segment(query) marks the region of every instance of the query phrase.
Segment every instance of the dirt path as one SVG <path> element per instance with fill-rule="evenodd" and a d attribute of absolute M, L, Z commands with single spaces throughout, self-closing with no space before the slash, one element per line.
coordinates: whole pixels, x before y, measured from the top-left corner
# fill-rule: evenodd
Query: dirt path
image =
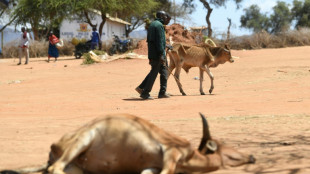
<path fill-rule="evenodd" d="M 168 99 L 157 99 L 150 101 L 141 101 L 134 89 L 143 79 L 149 70 L 148 61 L 139 59 L 123 59 L 87 66 L 81 65 L 82 61 L 69 57 L 60 58 L 58 62 L 47 63 L 44 59 L 31 59 L 28 65 L 17 66 L 13 59 L 0 59 L 0 169 L 40 164 L 46 161 L 51 143 L 56 141 L 65 133 L 73 130 L 98 116 L 109 113 L 131 113 L 142 117 L 151 121 L 160 127 L 188 139 L 197 147 L 201 134 L 201 123 L 198 112 L 202 112 L 207 116 L 213 136 L 242 151 L 254 154 L 257 159 L 257 164 L 230 169 L 225 169 L 215 172 L 220 174 L 240 174 L 245 173 L 266 174 L 310 174 L 310 47 L 295 47 L 297 48 L 273 49 L 246 51 L 233 51 L 233 55 L 240 57 L 232 64 L 227 63 L 211 70 L 215 77 L 215 85 L 214 94 L 203 96 L 199 95 L 199 80 L 195 80 L 199 73 L 197 68 L 191 69 L 188 75 L 182 70 L 181 81 L 188 96 L 181 96 L 173 77 L 168 80 L 168 92 L 174 96 Z M 159 87 L 159 80 L 157 80 L 152 91 L 151 95 L 156 98 Z M 205 74 L 204 89 L 208 93 L 210 82 Z"/>

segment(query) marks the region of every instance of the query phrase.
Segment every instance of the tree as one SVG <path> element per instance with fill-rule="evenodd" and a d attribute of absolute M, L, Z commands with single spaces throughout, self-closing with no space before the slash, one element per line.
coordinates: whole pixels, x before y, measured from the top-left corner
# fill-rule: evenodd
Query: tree
<path fill-rule="evenodd" d="M 0 4 L 0 24 L 5 24 L 1 27 L 0 28 L 0 32 L 2 32 L 5 28 L 13 23 L 16 18 L 16 15 L 12 15 L 12 9 L 14 5 L 15 7 L 16 1 L 17 0 L 12 0 L 10 1 L 9 1 L 4 4 L 1 1 Z M 8 21 L 6 21 L 3 19 L 8 19 Z"/>
<path fill-rule="evenodd" d="M 155 13 L 153 12 L 164 6 L 170 6 L 171 4 L 166 0 L 162 0 L 158 2 L 157 1 L 149 0 L 147 1 L 149 2 L 145 3 L 141 2 L 138 7 L 133 4 L 129 1 L 126 2 L 129 4 L 124 4 L 124 5 L 127 10 L 123 10 L 118 12 L 119 17 L 126 20 L 127 21 L 132 24 L 131 26 L 129 25 L 126 26 L 126 37 L 128 37 L 130 32 L 131 32 L 145 23 L 143 22 Z"/>
<path fill-rule="evenodd" d="M 296 22 L 295 28 L 304 27 L 310 27 L 310 0 L 298 1 L 300 0 L 294 0 L 293 3 L 293 7 L 291 11 L 292 13 L 293 19 L 297 21 Z"/>
<path fill-rule="evenodd" d="M 230 38 L 230 34 L 231 22 L 231 18 L 227 18 L 227 19 L 229 23 L 227 30 L 227 40 L 231 39 Z"/>
<path fill-rule="evenodd" d="M 283 31 L 287 31 L 290 27 L 292 20 L 290 9 L 288 8 L 288 4 L 284 2 L 278 1 L 276 6 L 273 7 L 273 13 L 270 17 L 270 25 L 271 29 L 270 32 L 273 33 L 278 33 Z"/>
<path fill-rule="evenodd" d="M 49 31 L 54 28 L 58 28 L 58 27 L 60 23 L 68 13 L 66 8 L 58 8 L 55 4 L 59 5 L 62 1 L 58 0 L 19 0 L 17 6 L 14 10 L 13 14 L 17 16 L 15 20 L 15 25 L 25 25 L 29 23 L 33 32 L 35 40 L 39 40 L 46 37 Z"/>
<path fill-rule="evenodd" d="M 143 18 L 144 14 L 148 13 L 148 12 L 159 4 L 154 0 L 121 0 L 117 1 L 113 0 L 82 0 L 76 1 L 76 5 L 74 6 L 71 5 L 71 0 L 64 0 L 63 2 L 75 11 L 71 10 L 73 15 L 75 14 L 78 15 L 87 22 L 91 26 L 96 28 L 97 24 L 92 23 L 93 15 L 96 10 L 101 16 L 102 20 L 99 25 L 99 34 L 102 35 L 103 27 L 107 19 L 107 14 L 114 16 L 120 17 L 125 16 L 130 20 L 135 22 L 133 26 L 139 25 L 140 20 L 138 19 Z M 128 28 L 128 32 L 133 30 Z M 131 17 L 135 16 L 135 18 Z"/>
<path fill-rule="evenodd" d="M 230 0 L 199 0 L 204 6 L 207 10 L 206 20 L 208 27 L 208 37 L 212 38 L 212 28 L 210 20 L 210 17 L 213 10 L 213 8 L 211 8 L 210 4 L 214 5 L 216 8 L 221 7 L 226 5 L 226 3 Z M 193 7 L 192 3 L 193 3 L 194 0 L 184 0 L 184 4 L 189 7 Z M 237 5 L 237 8 L 239 8 L 242 1 L 243 0 L 234 0 Z"/>
<path fill-rule="evenodd" d="M 252 5 L 248 8 L 244 9 L 245 13 L 245 15 L 242 15 L 240 20 L 241 24 L 241 27 L 248 28 L 246 29 L 251 29 L 255 32 L 258 32 L 262 30 L 268 31 L 270 25 L 269 20 L 266 14 L 261 14 L 260 12 L 260 8 L 256 5 Z"/>

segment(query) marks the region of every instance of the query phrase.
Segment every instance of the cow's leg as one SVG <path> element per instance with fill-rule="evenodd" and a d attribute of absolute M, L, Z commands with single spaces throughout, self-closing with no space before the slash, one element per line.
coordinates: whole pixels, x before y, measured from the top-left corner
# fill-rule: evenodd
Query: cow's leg
<path fill-rule="evenodd" d="M 175 74 L 174 74 L 176 82 L 178 86 L 179 90 L 182 94 L 184 97 L 186 94 L 183 90 L 182 85 L 180 81 L 180 74 L 182 65 L 183 64 L 179 65 L 176 67 Z"/>
<path fill-rule="evenodd" d="M 214 83 L 213 85 L 214 77 L 210 70 L 208 66 L 201 66 L 200 68 L 204 70 L 205 72 L 206 70 L 206 72 L 210 78 L 211 82 L 211 87 L 210 85 L 209 93 L 211 94 L 214 88 Z"/>
<path fill-rule="evenodd" d="M 202 84 L 204 79 L 204 70 L 200 68 L 199 67 L 200 75 L 200 91 L 201 95 L 205 95 L 205 93 L 204 93 Z"/>
<path fill-rule="evenodd" d="M 185 96 L 186 95 L 182 88 L 182 84 L 180 83 L 179 76 L 183 63 L 181 61 L 179 56 L 176 52 L 170 51 L 168 53 L 170 59 L 169 64 L 168 72 L 169 71 L 168 79 L 171 73 L 174 77 L 175 80 L 177 84 L 179 89 L 183 96 Z M 175 74 L 173 75 L 172 72 L 176 67 Z"/>
<path fill-rule="evenodd" d="M 79 155 L 89 147 L 94 138 L 95 138 L 96 134 L 95 130 L 82 130 L 82 132 L 78 133 L 74 136 L 66 141 L 63 148 L 64 151 L 60 158 L 52 165 L 48 168 L 48 170 L 49 174 L 65 174 L 64 170 L 67 165 Z M 59 144 L 60 147 L 63 144 Z"/>
<path fill-rule="evenodd" d="M 172 59 L 170 55 L 170 58 L 168 70 L 169 71 L 168 74 L 168 80 L 170 76 L 170 75 L 175 68 L 175 64 L 173 59 Z"/>

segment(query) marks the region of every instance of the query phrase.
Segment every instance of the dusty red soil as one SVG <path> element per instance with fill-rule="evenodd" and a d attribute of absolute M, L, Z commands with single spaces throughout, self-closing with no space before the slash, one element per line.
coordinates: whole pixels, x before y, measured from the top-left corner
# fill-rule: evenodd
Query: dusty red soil
<path fill-rule="evenodd" d="M 69 57 L 61 57 L 58 62 L 47 63 L 44 59 L 31 59 L 28 65 L 17 66 L 13 59 L 0 59 L 0 169 L 40 164 L 46 162 L 51 143 L 57 141 L 64 133 L 74 130 L 94 118 L 109 113 L 128 113 L 137 115 L 150 121 L 164 129 L 187 139 L 197 146 L 201 136 L 201 123 L 198 112 L 202 112 L 207 116 L 213 136 L 230 145 L 244 152 L 253 154 L 257 159 L 257 164 L 221 170 L 214 173 L 229 174 L 240 174 L 247 173 L 264 174 L 310 174 L 310 47 L 297 47 L 295 48 L 271 49 L 248 51 L 232 51 L 233 55 L 241 57 L 231 64 L 227 63 L 211 70 L 215 77 L 215 87 L 213 95 L 199 96 L 199 81 L 194 78 L 198 76 L 198 69 L 194 68 L 187 74 L 182 70 L 181 79 L 184 89 L 188 96 L 181 96 L 173 77 L 168 80 L 168 92 L 173 95 L 171 98 L 142 101 L 134 89 L 143 79 L 150 69 L 147 60 L 135 59 L 123 59 L 86 66 L 81 65 L 82 61 Z M 159 87 L 159 80 L 157 80 L 150 95 L 156 98 Z M 209 79 L 204 80 L 204 89 L 207 93 L 210 84 Z"/>

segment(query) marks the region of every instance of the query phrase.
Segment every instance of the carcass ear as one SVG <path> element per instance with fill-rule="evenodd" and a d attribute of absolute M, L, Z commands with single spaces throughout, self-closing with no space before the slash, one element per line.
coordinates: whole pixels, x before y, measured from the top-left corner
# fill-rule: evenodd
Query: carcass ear
<path fill-rule="evenodd" d="M 201 112 L 200 115 L 202 120 L 203 126 L 203 134 L 198 150 L 201 152 L 204 148 L 209 140 L 211 140 L 211 136 L 209 130 L 208 124 L 206 119 L 204 115 Z"/>
<path fill-rule="evenodd" d="M 206 147 L 207 145 L 207 149 L 206 154 L 208 154 L 216 152 L 218 148 L 218 146 L 216 142 L 212 140 L 210 140 L 208 141 Z"/>

